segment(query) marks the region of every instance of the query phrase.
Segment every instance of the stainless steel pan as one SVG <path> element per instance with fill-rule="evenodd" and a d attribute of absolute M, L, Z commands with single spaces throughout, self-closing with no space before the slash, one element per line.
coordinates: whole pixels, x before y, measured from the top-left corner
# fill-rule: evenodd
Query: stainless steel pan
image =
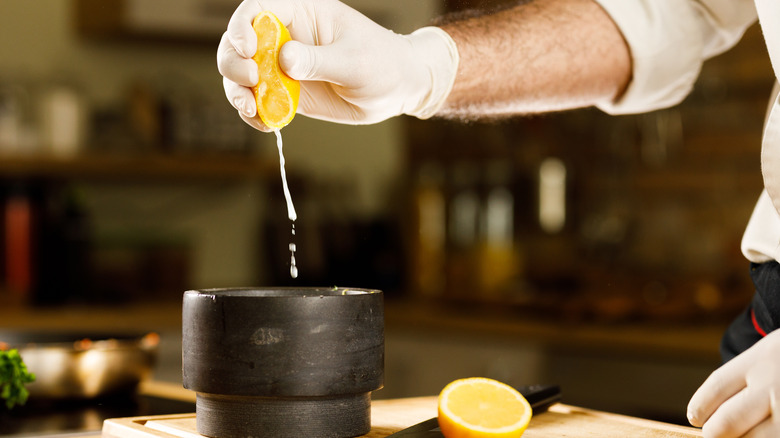
<path fill-rule="evenodd" d="M 121 392 L 133 392 L 140 382 L 149 376 L 156 360 L 159 337 L 155 332 L 139 335 L 119 335 L 37 332 L 16 332 L 10 331 L 0 331 L 0 346 L 7 348 L 17 348 L 29 371 L 35 374 L 37 380 L 26 387 L 30 392 L 30 400 L 41 399 L 96 398 Z"/>

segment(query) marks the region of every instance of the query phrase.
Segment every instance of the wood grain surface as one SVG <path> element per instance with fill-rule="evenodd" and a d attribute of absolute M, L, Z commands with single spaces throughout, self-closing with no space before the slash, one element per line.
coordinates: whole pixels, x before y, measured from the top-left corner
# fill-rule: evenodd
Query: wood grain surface
<path fill-rule="evenodd" d="M 534 417 L 525 433 L 523 438 L 582 437 L 621 438 L 690 438 L 703 436 L 697 429 L 559 404 L 551 407 L 549 411 Z M 164 416 L 127 418 L 106 420 L 103 429 L 103 438 L 202 438 L 196 431 L 195 413 Z M 435 416 L 437 400 L 435 396 L 376 401 L 372 405 L 372 431 L 362 438 L 383 438 L 405 428 Z"/>

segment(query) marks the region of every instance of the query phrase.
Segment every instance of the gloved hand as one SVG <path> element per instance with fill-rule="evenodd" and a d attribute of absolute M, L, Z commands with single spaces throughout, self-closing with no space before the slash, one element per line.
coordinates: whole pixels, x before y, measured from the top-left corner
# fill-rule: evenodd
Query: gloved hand
<path fill-rule="evenodd" d="M 703 426 L 703 434 L 705 438 L 757 437 L 780 437 L 780 330 L 771 333 L 747 350 L 713 372 L 693 396 L 688 405 L 688 420 L 695 426 Z"/>
<path fill-rule="evenodd" d="M 250 59 L 256 50 L 257 40 L 250 21 L 262 10 L 271 10 L 288 28 L 293 40 L 283 46 L 280 53 L 280 67 L 292 78 L 302 81 L 298 113 L 318 119 L 349 124 L 369 124 L 402 114 L 425 118 L 435 114 L 451 90 L 458 64 L 458 54 L 454 41 L 443 30 L 433 27 L 422 28 L 409 35 L 399 35 L 380 26 L 355 10 L 336 0 L 245 0 L 235 11 L 221 40 L 217 56 L 217 60 L 227 98 L 246 122 L 258 129 L 269 131 L 256 116 L 256 105 L 250 89 L 258 80 L 255 63 Z"/>

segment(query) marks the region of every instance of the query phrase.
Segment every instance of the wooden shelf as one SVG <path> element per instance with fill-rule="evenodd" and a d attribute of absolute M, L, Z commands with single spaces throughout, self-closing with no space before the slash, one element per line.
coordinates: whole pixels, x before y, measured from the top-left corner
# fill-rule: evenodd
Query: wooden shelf
<path fill-rule="evenodd" d="M 89 305 L 77 306 L 62 306 L 39 308 L 20 305 L 4 305 L 0 311 L 0 329 L 13 330 L 28 330 L 85 331 L 123 333 L 134 333 L 146 331 L 169 330 L 178 330 L 181 326 L 181 303 L 143 303 L 117 305 L 93 306 Z"/>
<path fill-rule="evenodd" d="M 719 358 L 719 342 L 729 322 L 699 322 L 693 323 L 640 321 L 617 323 L 601 323 L 593 322 L 567 323 L 551 318 L 532 318 L 494 309 L 488 312 L 477 310 L 473 307 L 456 309 L 434 302 L 412 301 L 387 301 L 385 305 L 386 323 L 388 330 L 433 333 L 441 333 L 451 338 L 458 334 L 498 340 L 532 342 L 549 349 L 578 349 L 595 354 L 617 354 L 656 357 L 669 357 L 682 360 L 700 360 L 717 362 Z"/>
<path fill-rule="evenodd" d="M 140 154 L 136 155 L 106 154 L 89 154 L 68 158 L 44 155 L 0 155 L 0 177 L 15 178 L 35 177 L 101 180 L 126 180 L 141 181 L 149 179 L 158 180 L 187 180 L 191 179 L 234 180 L 266 178 L 279 172 L 277 162 L 239 155 L 186 155 Z"/>

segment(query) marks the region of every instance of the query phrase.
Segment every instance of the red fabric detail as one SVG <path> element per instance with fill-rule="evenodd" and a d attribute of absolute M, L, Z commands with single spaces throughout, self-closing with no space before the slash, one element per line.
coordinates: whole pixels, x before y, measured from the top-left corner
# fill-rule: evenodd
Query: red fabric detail
<path fill-rule="evenodd" d="M 753 309 L 751 309 L 751 320 L 754 327 L 758 334 L 760 334 L 764 338 L 767 334 L 759 325 L 756 318 L 755 313 Z"/>

